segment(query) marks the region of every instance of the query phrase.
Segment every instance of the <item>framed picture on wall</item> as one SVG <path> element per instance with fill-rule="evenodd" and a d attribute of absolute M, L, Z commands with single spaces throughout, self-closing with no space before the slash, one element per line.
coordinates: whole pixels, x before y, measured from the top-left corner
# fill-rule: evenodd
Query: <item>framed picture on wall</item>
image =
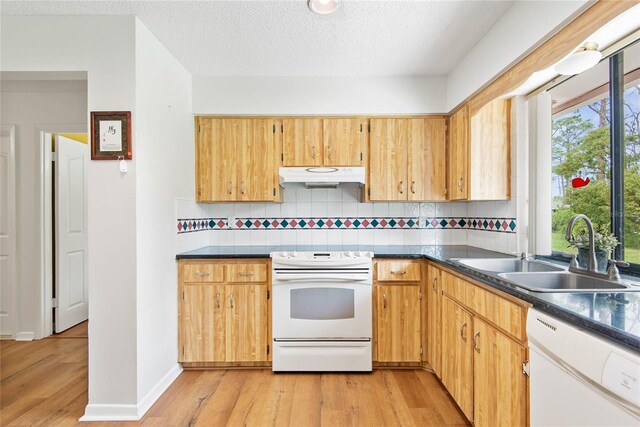
<path fill-rule="evenodd" d="M 91 160 L 127 160 L 132 159 L 131 120 L 131 116 L 130 111 L 115 112 L 113 111 L 101 111 L 97 112 L 91 112 Z"/>

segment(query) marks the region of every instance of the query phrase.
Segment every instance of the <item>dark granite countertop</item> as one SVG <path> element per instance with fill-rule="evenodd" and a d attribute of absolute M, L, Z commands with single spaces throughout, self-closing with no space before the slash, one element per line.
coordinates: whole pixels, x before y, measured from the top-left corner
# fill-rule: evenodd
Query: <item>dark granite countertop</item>
<path fill-rule="evenodd" d="M 538 310 L 558 318 L 576 326 L 594 332 L 615 343 L 636 352 L 640 352 L 640 282 L 637 292 L 573 293 L 544 293 L 528 291 L 498 277 L 481 273 L 448 260 L 452 258 L 480 258 L 505 257 L 505 254 L 463 245 L 391 246 L 368 245 L 337 246 L 290 246 L 210 246 L 176 255 L 176 259 L 231 258 L 268 258 L 273 251 L 373 251 L 375 258 L 425 258 L 439 263 L 496 289 L 530 303 Z"/>

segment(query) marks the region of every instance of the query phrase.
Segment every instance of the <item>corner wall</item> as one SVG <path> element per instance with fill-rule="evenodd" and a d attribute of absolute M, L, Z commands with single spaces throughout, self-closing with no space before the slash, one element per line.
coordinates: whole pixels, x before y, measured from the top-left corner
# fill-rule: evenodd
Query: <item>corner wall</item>
<path fill-rule="evenodd" d="M 173 228 L 176 197 L 192 195 L 194 190 L 194 144 L 191 90 L 191 76 L 183 67 L 137 18 L 135 24 L 135 47 L 136 53 L 135 82 L 137 121 L 134 135 L 137 147 L 136 212 L 137 270 L 137 375 L 138 381 L 137 396 L 139 417 L 146 411 L 182 370 L 177 362 L 177 266 L 175 258 L 176 235 Z"/>

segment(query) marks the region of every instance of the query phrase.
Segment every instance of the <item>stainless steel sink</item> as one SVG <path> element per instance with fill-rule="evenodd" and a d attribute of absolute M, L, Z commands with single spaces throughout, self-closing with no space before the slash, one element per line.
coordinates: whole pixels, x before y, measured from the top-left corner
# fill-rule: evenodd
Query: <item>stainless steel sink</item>
<path fill-rule="evenodd" d="M 485 272 L 494 273 L 531 272 L 563 271 L 563 268 L 542 262 L 517 258 L 462 258 L 451 260 L 460 264 L 473 269 Z"/>
<path fill-rule="evenodd" d="M 622 283 L 609 281 L 564 271 L 562 272 L 513 273 L 501 273 L 497 275 L 511 282 L 520 287 L 536 292 L 595 292 L 599 291 L 608 292 L 631 290 L 629 286 Z"/>

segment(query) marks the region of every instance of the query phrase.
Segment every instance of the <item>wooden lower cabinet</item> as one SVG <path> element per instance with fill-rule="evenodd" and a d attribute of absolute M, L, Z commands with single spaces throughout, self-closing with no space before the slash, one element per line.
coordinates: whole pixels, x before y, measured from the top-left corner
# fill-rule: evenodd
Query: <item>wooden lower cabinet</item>
<path fill-rule="evenodd" d="M 179 266 L 180 284 L 179 311 L 179 361 L 187 363 L 244 363 L 265 362 L 269 360 L 269 333 L 270 329 L 268 277 L 260 274 L 263 269 L 267 275 L 268 265 L 264 262 L 241 262 L 225 263 L 185 262 Z M 237 272 L 249 272 L 254 273 L 239 276 L 263 281 L 260 283 L 232 283 Z M 225 274 L 210 274 L 208 273 L 223 270 Z M 189 282 L 193 277 L 201 280 L 196 282 Z"/>
<path fill-rule="evenodd" d="M 407 285 L 391 284 L 393 285 L 377 285 L 376 293 L 377 333 L 377 362 L 413 362 L 417 364 L 421 361 L 420 302 L 421 292 L 419 284 Z"/>
<path fill-rule="evenodd" d="M 481 319 L 475 317 L 474 324 L 474 423 L 475 427 L 512 426 L 527 426 L 527 378 L 523 373 L 523 363 L 527 358 L 527 348 L 514 341 Z"/>
<path fill-rule="evenodd" d="M 469 420 L 473 422 L 474 395 L 473 390 L 474 372 L 473 347 L 472 343 L 473 319 L 472 315 L 450 298 L 445 295 L 442 299 L 442 371 L 441 380 L 462 411 Z"/>
<path fill-rule="evenodd" d="M 441 377 L 442 352 L 441 327 L 441 307 L 442 303 L 441 282 L 441 277 L 440 270 L 432 266 L 428 266 L 427 282 L 425 289 L 425 293 L 427 301 L 426 306 L 426 350 L 426 360 L 437 376 Z"/>

